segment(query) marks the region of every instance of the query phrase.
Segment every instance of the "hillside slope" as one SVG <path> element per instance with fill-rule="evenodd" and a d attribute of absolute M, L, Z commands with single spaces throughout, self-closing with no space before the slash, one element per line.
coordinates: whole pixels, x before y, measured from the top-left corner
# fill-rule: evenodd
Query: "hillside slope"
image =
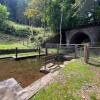
<path fill-rule="evenodd" d="M 11 43 L 18 42 L 19 38 L 20 37 L 11 36 L 13 35 L 6 34 L 2 32 L 0 32 L 0 43 L 9 43 L 7 42 Z"/>
<path fill-rule="evenodd" d="M 29 48 L 27 45 L 23 44 L 23 40 L 24 40 L 24 44 L 26 39 L 24 37 L 23 39 L 18 37 L 17 37 L 7 34 L 0 32 L 0 49 L 10 49 L 18 47 L 19 48 Z M 19 42 L 19 40 L 20 40 L 20 41 Z"/>

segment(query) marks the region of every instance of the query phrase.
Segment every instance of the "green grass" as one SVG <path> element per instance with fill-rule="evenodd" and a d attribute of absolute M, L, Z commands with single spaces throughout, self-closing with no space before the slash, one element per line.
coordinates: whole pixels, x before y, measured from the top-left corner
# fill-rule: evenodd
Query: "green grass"
<path fill-rule="evenodd" d="M 50 31 L 50 30 L 49 28 L 45 30 L 47 31 L 45 31 L 43 27 L 31 27 L 27 25 L 21 24 L 16 23 L 8 20 L 5 21 L 5 22 L 1 24 L 0 29 L 1 27 L 0 34 L 0 43 L 10 43 L 8 42 L 12 43 L 18 41 L 19 39 L 22 40 L 24 39 L 25 40 L 29 40 L 29 37 L 31 42 L 32 43 L 27 44 L 30 46 L 32 45 L 32 46 L 36 47 L 38 44 L 39 46 L 45 42 L 43 41 L 45 41 L 53 37 L 54 37 L 54 33 Z M 46 33 L 45 35 L 44 37 L 44 33 Z M 22 38 L 23 36 L 23 39 Z"/>
<path fill-rule="evenodd" d="M 90 59 L 94 59 L 95 60 L 100 61 L 100 54 L 96 54 L 94 55 L 90 54 Z"/>
<path fill-rule="evenodd" d="M 83 63 L 82 62 L 81 60 L 76 60 L 78 61 L 71 62 L 70 64 L 66 65 L 66 66 L 63 70 L 62 68 L 58 76 L 55 80 L 57 81 L 55 82 L 47 87 L 46 87 L 43 89 L 37 94 L 32 98 L 29 100 L 81 100 L 81 97 L 77 95 L 77 94 L 82 87 L 83 86 L 88 83 L 92 83 L 93 78 L 95 75 L 96 74 L 89 69 L 93 66 L 91 66 Z M 93 96 L 90 97 L 92 98 L 95 96 L 91 97 Z"/>
<path fill-rule="evenodd" d="M 4 43 L 3 44 L 0 44 L 0 49 L 15 49 L 16 47 L 20 49 L 29 49 L 30 47 L 27 47 L 27 46 L 18 43 L 9 43 L 7 44 L 7 43 L 4 44 Z M 28 52 L 28 53 L 18 53 L 18 56 L 34 56 L 34 55 L 39 55 L 39 52 L 37 51 L 36 52 Z M 3 55 L 0 55 L 1 59 L 2 57 L 12 57 L 12 56 L 15 56 L 16 54 L 3 54 Z M 41 54 L 44 54 L 44 52 L 41 52 Z M 31 47 L 32 48 L 32 47 Z"/>
<path fill-rule="evenodd" d="M 0 45 L 0 49 L 15 49 L 16 47 L 21 48 L 28 48 L 28 47 L 18 43 L 1 43 Z"/>
<path fill-rule="evenodd" d="M 57 48 L 48 48 L 48 53 L 51 54 L 57 54 L 57 50 L 58 52 Z"/>

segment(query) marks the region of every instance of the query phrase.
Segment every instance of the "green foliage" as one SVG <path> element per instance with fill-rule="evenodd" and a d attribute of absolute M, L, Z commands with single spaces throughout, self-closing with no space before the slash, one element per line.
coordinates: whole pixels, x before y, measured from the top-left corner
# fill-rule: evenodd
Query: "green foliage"
<path fill-rule="evenodd" d="M 100 22 L 100 5 L 99 3 L 96 7 L 95 12 L 95 17 L 98 22 Z"/>
<path fill-rule="evenodd" d="M 75 1 L 73 0 L 64 0 L 62 3 L 62 0 L 51 0 L 51 2 L 49 4 L 47 12 L 48 22 L 50 26 L 51 24 L 52 29 L 56 31 L 59 31 L 59 27 L 61 18 L 61 14 L 63 10 L 63 17 L 62 24 L 63 22 L 62 26 L 62 30 L 63 30 L 72 26 L 73 23 L 75 18 L 77 17 L 75 16 L 73 16 L 76 10 L 76 8 L 72 7 L 75 5 Z"/>
<path fill-rule="evenodd" d="M 5 23 L 4 21 L 0 27 L 0 30 L 11 35 L 22 37 L 28 37 L 26 36 L 30 35 L 30 27 L 29 26 L 25 26 L 23 25 L 17 24 L 11 21 L 5 21 Z"/>
<path fill-rule="evenodd" d="M 6 6 L 0 4 L 0 23 L 7 19 L 9 15 L 9 13 Z"/>
<path fill-rule="evenodd" d="M 58 32 L 60 31 L 61 16 L 61 12 L 63 16 L 62 21 L 61 29 L 64 30 L 72 28 L 81 26 L 82 25 L 87 25 L 91 23 L 93 23 L 94 19 L 94 15 L 95 15 L 95 19 L 98 20 L 100 19 L 99 16 L 100 18 L 99 8 L 100 8 L 98 4 L 98 8 L 97 6 L 94 13 L 93 11 L 94 9 L 86 12 L 85 16 L 82 17 L 80 13 L 81 13 L 80 9 L 82 8 L 84 3 L 87 3 L 83 0 L 62 0 L 64 1 L 60 0 L 30 0 L 27 8 L 26 9 L 26 14 L 28 19 L 29 17 L 33 24 L 34 22 L 35 24 L 35 26 L 38 22 L 40 26 L 43 25 L 45 25 L 50 26 L 53 31 Z M 89 13 L 91 13 L 91 17 L 90 15 Z"/>
<path fill-rule="evenodd" d="M 53 33 L 52 33 L 48 31 L 46 31 L 45 37 L 44 35 L 44 31 L 45 33 L 44 29 L 38 28 L 39 29 L 35 28 L 34 29 L 36 33 L 36 35 L 32 35 L 30 38 L 31 40 L 31 44 L 29 45 L 34 45 L 36 47 L 42 45 L 44 42 L 45 44 L 45 41 L 51 38 L 52 36 L 53 38 Z"/>
<path fill-rule="evenodd" d="M 25 11 L 24 14 L 29 21 L 29 25 L 32 24 L 37 25 L 41 26 L 42 25 L 42 21 L 44 17 L 45 4 L 45 0 L 31 0 L 28 2 L 28 6 L 27 6 Z M 40 24 L 41 25 L 39 25 L 39 24 Z"/>
<path fill-rule="evenodd" d="M 11 20 L 21 23 L 27 23 L 26 19 L 24 17 L 23 13 L 24 11 L 28 0 L 0 0 L 0 3 L 4 4 L 2 5 L 7 5 L 7 7 L 10 13 L 10 16 L 9 16 Z"/>
<path fill-rule="evenodd" d="M 9 10 L 11 13 L 10 17 L 18 22 L 36 26 L 42 26 L 46 25 L 51 27 L 53 31 L 59 31 L 60 22 L 61 18 L 61 14 L 63 11 L 62 30 L 63 30 L 67 28 L 71 28 L 82 25 L 86 24 L 91 23 L 93 22 L 94 16 L 95 14 L 95 18 L 98 22 L 100 18 L 100 6 L 98 3 L 97 7 L 91 8 L 89 11 L 88 8 L 85 14 L 87 16 L 81 17 L 79 13 L 83 12 L 79 10 L 83 9 L 82 8 L 82 6 L 84 11 L 84 5 L 82 4 L 87 3 L 83 0 L 6 0 L 7 6 L 9 9 Z M 90 17 L 88 17 L 88 14 L 89 12 L 93 15 Z M 0 2 L 5 2 L 5 0 L 1 0 Z M 2 17 L 0 18 L 4 18 L 6 17 Z M 96 1 L 99 2 L 99 0 Z M 3 8 L 5 9 L 4 6 Z"/>
<path fill-rule="evenodd" d="M 28 47 L 18 43 L 3 43 L 1 44 L 0 45 L 0 49 L 15 49 L 16 47 L 21 48 L 26 48 Z"/>
<path fill-rule="evenodd" d="M 39 46 L 44 43 L 47 39 L 53 36 L 53 32 L 52 34 L 49 30 L 50 29 L 46 30 L 46 33 L 42 27 L 38 28 L 40 27 L 35 28 L 37 27 L 32 27 L 25 25 L 18 24 L 14 22 L 10 21 L 4 21 L 0 26 L 0 31 L 1 31 L 7 34 L 19 37 L 26 38 L 30 41 L 30 44 L 27 45 L 32 46 L 36 47 Z M 44 35 L 45 32 L 45 37 Z"/>
<path fill-rule="evenodd" d="M 0 26 L 0 30 L 7 33 L 11 35 L 22 37 L 28 37 L 32 34 L 34 36 L 38 34 L 43 34 L 44 33 L 44 29 L 42 28 L 38 28 L 32 27 L 25 25 L 18 24 L 14 22 L 10 21 L 6 21 Z"/>

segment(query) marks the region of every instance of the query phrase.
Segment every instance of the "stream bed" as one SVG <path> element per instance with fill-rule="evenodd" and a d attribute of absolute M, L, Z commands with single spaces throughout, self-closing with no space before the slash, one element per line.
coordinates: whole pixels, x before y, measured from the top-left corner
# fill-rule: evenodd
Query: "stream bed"
<path fill-rule="evenodd" d="M 41 60 L 37 58 L 33 59 L 35 58 L 30 58 L 21 60 L 7 59 L 0 59 L 0 81 L 1 81 L 11 78 L 15 78 L 20 84 L 23 88 L 29 85 L 35 81 L 39 79 L 45 75 L 46 74 L 44 74 L 40 72 L 41 65 L 42 67 L 43 60 Z"/>

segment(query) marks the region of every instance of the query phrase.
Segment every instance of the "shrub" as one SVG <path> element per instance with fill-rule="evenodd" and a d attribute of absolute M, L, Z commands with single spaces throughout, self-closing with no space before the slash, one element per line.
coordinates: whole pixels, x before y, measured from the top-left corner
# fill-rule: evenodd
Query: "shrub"
<path fill-rule="evenodd" d="M 0 4 L 0 22 L 2 22 L 8 18 L 9 14 L 9 13 L 6 6 Z"/>
<path fill-rule="evenodd" d="M 9 21 L 7 21 L 3 22 L 0 26 L 0 31 L 2 31 L 8 34 L 21 37 L 27 37 L 29 34 L 30 36 L 31 30 L 29 26 L 19 25 L 13 22 Z"/>
<path fill-rule="evenodd" d="M 29 39 L 30 39 L 31 43 L 32 44 L 36 45 L 40 45 L 44 43 L 46 40 L 52 36 L 51 32 L 48 31 L 50 30 L 46 30 L 45 35 L 44 37 L 44 29 L 42 28 L 38 28 L 32 27 L 25 25 L 16 24 L 15 22 L 9 21 L 5 21 L 1 24 L 0 25 L 0 31 L 2 31 L 7 34 L 10 34 L 11 35 L 20 37 L 25 38 L 25 37 Z"/>

